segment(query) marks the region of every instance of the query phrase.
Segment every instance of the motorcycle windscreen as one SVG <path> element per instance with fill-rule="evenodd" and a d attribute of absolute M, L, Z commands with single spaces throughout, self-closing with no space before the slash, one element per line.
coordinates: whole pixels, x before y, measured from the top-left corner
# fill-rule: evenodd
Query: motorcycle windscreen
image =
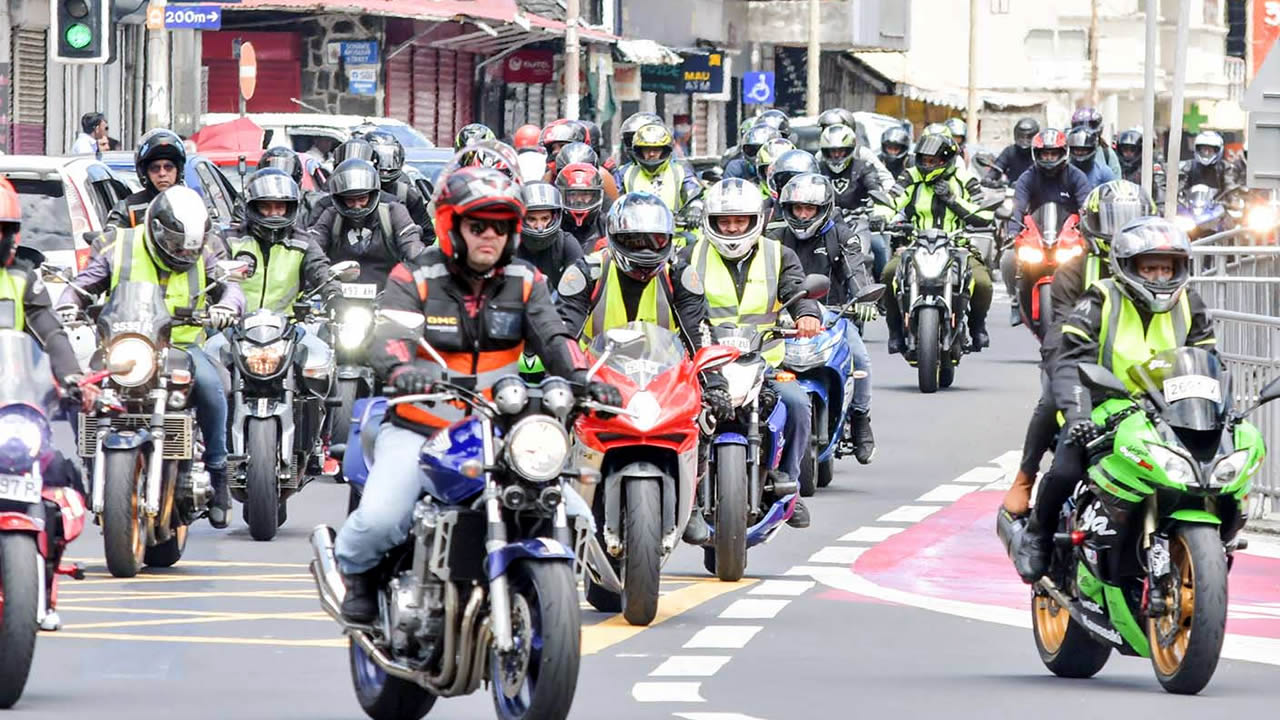
<path fill-rule="evenodd" d="M 106 338 L 123 333 L 141 335 L 154 339 L 167 336 L 167 331 L 172 321 L 165 302 L 164 290 L 156 284 L 137 282 L 122 282 L 113 289 L 98 318 L 98 324 L 101 337 Z"/>
<path fill-rule="evenodd" d="M 14 330 L 0 330 L 0 408 L 16 404 L 25 404 L 37 409 L 47 416 L 52 416 L 57 408 L 58 397 L 48 357 L 27 333 Z"/>
<path fill-rule="evenodd" d="M 605 351 L 612 336 L 616 344 L 604 365 L 625 376 L 639 388 L 643 389 L 668 370 L 680 364 L 684 358 L 683 342 L 676 333 L 654 324 L 642 322 L 631 322 L 619 328 L 613 328 L 595 337 L 587 350 L 595 362 Z"/>
<path fill-rule="evenodd" d="M 1056 241 L 1057 236 L 1061 231 L 1070 214 L 1058 204 L 1053 202 L 1046 202 L 1030 214 L 1040 231 L 1046 244 L 1051 244 Z"/>
<path fill-rule="evenodd" d="M 1214 202 L 1215 192 L 1209 185 L 1197 184 L 1189 189 L 1187 196 L 1187 205 L 1198 213 L 1205 211 Z"/>
<path fill-rule="evenodd" d="M 1130 370 L 1140 385 L 1147 385 L 1141 378 L 1144 373 L 1168 405 L 1162 416 L 1173 429 L 1200 432 L 1217 431 L 1222 427 L 1229 401 L 1229 395 L 1225 387 L 1226 374 L 1216 356 L 1201 348 L 1180 348 L 1159 353 L 1145 363 Z"/>

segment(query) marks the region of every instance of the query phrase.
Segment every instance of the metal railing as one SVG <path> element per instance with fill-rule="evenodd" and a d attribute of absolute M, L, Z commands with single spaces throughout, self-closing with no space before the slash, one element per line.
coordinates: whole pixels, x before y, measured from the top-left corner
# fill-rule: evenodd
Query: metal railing
<path fill-rule="evenodd" d="M 1260 243 L 1256 236 L 1240 231 L 1228 231 L 1193 242 L 1193 273 L 1191 284 L 1204 300 L 1214 321 L 1218 350 L 1231 375 L 1234 407 L 1246 407 L 1253 402 L 1264 385 L 1280 375 L 1280 246 Z M 1280 516 L 1280 403 L 1272 403 L 1257 411 L 1250 419 L 1262 430 L 1269 453 L 1254 481 L 1254 491 L 1250 497 L 1249 517 L 1256 519 L 1273 513 Z"/>

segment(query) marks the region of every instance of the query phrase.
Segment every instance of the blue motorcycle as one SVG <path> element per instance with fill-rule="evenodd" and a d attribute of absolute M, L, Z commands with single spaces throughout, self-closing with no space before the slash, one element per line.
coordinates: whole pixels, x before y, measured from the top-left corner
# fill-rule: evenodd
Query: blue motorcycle
<path fill-rule="evenodd" d="M 1223 199 L 1211 186 L 1198 184 L 1189 188 L 1179 203 L 1178 212 L 1175 222 L 1193 240 L 1204 237 L 1229 229 L 1233 221 L 1228 215 Z"/>
<path fill-rule="evenodd" d="M 810 396 L 812 418 L 810 446 L 801 465 L 799 493 L 806 497 L 813 495 L 816 489 L 828 486 L 832 482 L 834 460 L 847 454 L 841 447 L 848 411 L 852 401 L 855 382 L 866 377 L 866 373 L 854 370 L 846 333 L 848 324 L 855 321 L 848 315 L 856 304 L 876 302 L 886 289 L 881 283 L 866 286 L 851 302 L 840 308 L 826 308 L 824 312 L 824 331 L 811 338 L 787 338 L 784 368 L 792 372 Z"/>

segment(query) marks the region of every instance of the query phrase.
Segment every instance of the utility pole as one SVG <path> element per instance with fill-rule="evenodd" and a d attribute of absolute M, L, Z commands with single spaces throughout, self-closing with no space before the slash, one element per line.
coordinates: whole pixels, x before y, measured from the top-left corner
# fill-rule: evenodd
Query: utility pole
<path fill-rule="evenodd" d="M 157 128 L 168 128 L 171 124 L 170 109 L 171 99 L 169 90 L 170 48 L 168 31 L 161 26 L 158 30 L 154 28 L 147 31 L 146 44 L 145 120 L 146 124 L 145 130 Z M 159 6 L 162 18 L 164 4 L 163 0 L 157 0 L 151 7 Z"/>
<path fill-rule="evenodd" d="M 566 0 L 565 61 L 564 69 L 565 75 L 565 100 L 564 117 L 571 120 L 579 120 L 579 110 L 581 91 L 579 82 L 580 74 L 580 46 L 578 28 L 580 20 L 580 0 Z"/>
<path fill-rule="evenodd" d="M 817 116 L 820 112 L 820 64 L 821 60 L 820 49 L 820 7 L 819 0 L 808 0 L 809 19 L 808 26 L 807 69 L 807 82 L 806 113 L 811 116 Z"/>
<path fill-rule="evenodd" d="M 1089 105 L 1095 108 L 1099 105 L 1098 77 L 1099 73 L 1098 53 L 1098 30 L 1099 0 L 1091 0 L 1091 13 L 1088 37 L 1089 49 L 1090 72 Z"/>
<path fill-rule="evenodd" d="M 1145 0 L 1145 19 L 1146 25 L 1144 75 L 1143 138 L 1143 150 L 1141 187 L 1154 197 L 1153 178 L 1155 124 L 1155 73 L 1158 11 L 1158 0 Z"/>
<path fill-rule="evenodd" d="M 967 107 L 967 139 L 972 140 L 976 145 L 978 130 L 977 91 L 976 71 L 977 51 L 977 34 L 978 6 L 979 0 L 970 0 L 969 7 L 968 90 L 966 103 Z"/>
<path fill-rule="evenodd" d="M 1190 0 L 1181 0 L 1177 28 L 1175 62 L 1172 81 L 1172 95 L 1170 107 L 1170 128 L 1166 160 L 1166 193 L 1164 213 L 1166 219 L 1172 221 L 1177 214 L 1179 181 L 1178 172 L 1180 156 L 1187 48 L 1189 37 Z"/>

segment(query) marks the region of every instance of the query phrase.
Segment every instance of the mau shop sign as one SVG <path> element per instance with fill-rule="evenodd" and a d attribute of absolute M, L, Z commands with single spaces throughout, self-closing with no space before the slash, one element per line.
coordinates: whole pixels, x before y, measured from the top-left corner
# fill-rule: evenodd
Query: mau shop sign
<path fill-rule="evenodd" d="M 723 54 L 718 53 L 684 55 L 684 62 L 680 65 L 641 65 L 641 87 L 642 91 L 680 94 L 695 93 L 718 94 L 724 92 Z"/>
<path fill-rule="evenodd" d="M 503 65 L 503 80 L 507 83 L 549 84 L 555 80 L 554 65 L 554 50 L 523 49 L 515 52 L 508 56 Z"/>

